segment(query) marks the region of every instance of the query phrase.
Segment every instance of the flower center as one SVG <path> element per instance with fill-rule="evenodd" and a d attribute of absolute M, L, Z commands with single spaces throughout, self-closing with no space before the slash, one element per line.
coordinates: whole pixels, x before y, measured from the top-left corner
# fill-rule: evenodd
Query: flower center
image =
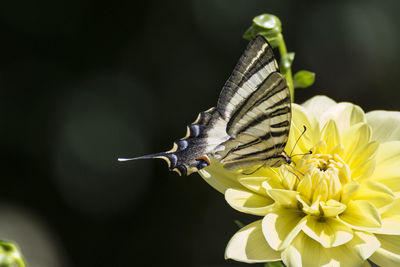
<path fill-rule="evenodd" d="M 338 155 L 322 154 L 317 154 L 315 155 L 309 159 L 308 164 L 311 164 L 313 168 L 315 168 L 323 172 L 338 171 L 343 168 L 344 164 L 342 163 L 343 161 Z"/>
<path fill-rule="evenodd" d="M 338 154 L 319 154 L 315 153 L 315 154 L 305 156 L 298 161 L 296 167 L 304 176 L 300 177 L 300 180 L 297 186 L 297 191 L 306 199 L 308 203 L 321 202 L 325 202 L 332 200 L 340 202 L 343 185 L 351 181 L 351 175 L 348 166 Z"/>
<path fill-rule="evenodd" d="M 327 171 L 328 169 L 328 167 L 332 166 L 334 163 L 333 159 L 332 161 L 332 156 L 328 154 L 323 154 L 325 155 L 316 155 L 316 157 L 311 158 L 310 161 L 311 162 L 315 163 L 315 167 L 322 171 Z"/>
<path fill-rule="evenodd" d="M 319 165 L 318 168 L 322 171 L 326 171 L 328 167 L 328 165 L 326 161 L 321 161 L 320 163 L 319 161 Z"/>

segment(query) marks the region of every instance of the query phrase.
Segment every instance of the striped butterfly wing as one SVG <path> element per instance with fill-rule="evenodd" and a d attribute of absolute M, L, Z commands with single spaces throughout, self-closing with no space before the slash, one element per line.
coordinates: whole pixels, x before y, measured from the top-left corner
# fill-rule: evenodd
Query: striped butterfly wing
<path fill-rule="evenodd" d="M 290 119 L 290 99 L 288 87 L 283 77 L 278 71 L 278 65 L 274 58 L 272 49 L 264 37 L 256 36 L 249 44 L 230 77 L 224 86 L 219 97 L 217 106 L 200 113 L 196 121 L 188 126 L 186 136 L 174 142 L 173 148 L 169 151 L 133 158 L 119 158 L 120 161 L 143 159 L 159 158 L 166 161 L 170 170 L 175 171 L 182 175 L 188 175 L 210 165 L 209 155 L 216 157 L 229 169 L 246 169 L 257 165 L 278 166 L 285 162 L 285 155 L 283 151 L 288 138 Z"/>
<path fill-rule="evenodd" d="M 278 71 L 278 66 L 273 54 L 272 49 L 263 37 L 257 36 L 249 45 L 234 70 L 221 93 L 217 107 L 222 111 L 222 115 L 228 120 L 226 130 L 231 139 L 223 143 L 224 150 L 215 153 L 226 168 L 231 170 L 246 169 L 259 165 L 275 167 L 287 162 L 287 157 L 284 151 L 290 130 L 291 110 L 290 93 L 286 81 Z"/>
<path fill-rule="evenodd" d="M 234 69 L 231 75 L 225 84 L 219 96 L 217 107 L 224 119 L 229 119 L 238 108 L 238 105 L 256 91 L 260 84 L 263 83 L 270 73 L 279 71 L 278 65 L 274 57 L 272 49 L 264 37 L 258 35 L 250 41 L 246 49 Z"/>

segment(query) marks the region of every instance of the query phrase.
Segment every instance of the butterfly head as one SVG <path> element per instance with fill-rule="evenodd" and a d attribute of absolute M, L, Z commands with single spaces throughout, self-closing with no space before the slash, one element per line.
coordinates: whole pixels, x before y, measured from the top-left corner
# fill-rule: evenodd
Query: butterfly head
<path fill-rule="evenodd" d="M 281 153 L 282 158 L 285 160 L 288 165 L 290 165 L 292 162 L 291 156 L 287 155 L 284 151 Z"/>

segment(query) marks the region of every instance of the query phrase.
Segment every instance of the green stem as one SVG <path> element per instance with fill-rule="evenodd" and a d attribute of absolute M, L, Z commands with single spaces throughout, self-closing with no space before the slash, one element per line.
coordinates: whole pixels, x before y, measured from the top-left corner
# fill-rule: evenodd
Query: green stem
<path fill-rule="evenodd" d="M 291 67 L 290 67 L 286 69 L 285 69 L 283 73 L 282 73 L 286 80 L 288 84 L 291 96 L 291 101 L 294 102 L 294 87 L 292 74 Z M 283 36 L 280 32 L 278 35 L 279 40 L 279 49 L 281 58 L 286 55 L 287 55 L 287 49 L 284 40 Z"/>
<path fill-rule="evenodd" d="M 16 263 L 17 263 L 19 267 L 27 267 L 26 263 L 22 256 L 18 258 L 16 258 L 14 259 Z"/>

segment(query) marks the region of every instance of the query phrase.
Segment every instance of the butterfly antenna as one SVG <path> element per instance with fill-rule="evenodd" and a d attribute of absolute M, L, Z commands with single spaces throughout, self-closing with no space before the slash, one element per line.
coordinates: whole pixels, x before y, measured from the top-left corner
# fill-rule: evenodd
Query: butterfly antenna
<path fill-rule="evenodd" d="M 307 129 L 305 125 L 302 126 L 304 127 L 303 131 L 296 141 L 294 146 L 293 147 L 291 152 L 290 153 L 289 157 L 292 157 L 292 154 L 294 150 L 298 143 L 298 142 L 303 135 L 304 135 Z"/>
<path fill-rule="evenodd" d="M 291 156 L 291 157 L 300 156 L 311 155 L 312 153 L 311 149 L 309 152 L 305 153 L 296 154 Z"/>

